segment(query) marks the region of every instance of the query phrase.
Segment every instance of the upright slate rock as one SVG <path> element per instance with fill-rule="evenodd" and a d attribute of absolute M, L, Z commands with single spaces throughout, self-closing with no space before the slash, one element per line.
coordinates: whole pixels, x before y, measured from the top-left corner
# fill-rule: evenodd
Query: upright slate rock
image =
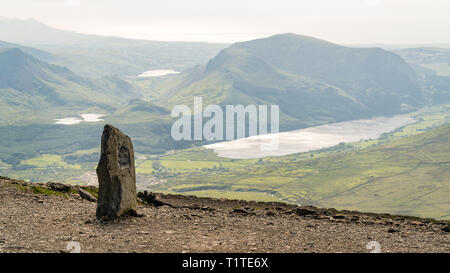
<path fill-rule="evenodd" d="M 110 125 L 105 125 L 102 136 L 101 143 L 101 157 L 96 171 L 98 176 L 99 190 L 96 214 L 97 218 L 102 219 L 113 219 L 125 214 L 136 215 L 136 181 L 134 157 L 134 152 L 131 139 L 126 135 L 116 128 Z"/>

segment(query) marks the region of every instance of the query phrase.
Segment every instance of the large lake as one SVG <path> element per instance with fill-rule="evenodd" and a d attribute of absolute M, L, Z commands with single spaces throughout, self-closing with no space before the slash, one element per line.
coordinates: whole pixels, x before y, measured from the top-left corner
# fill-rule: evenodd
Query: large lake
<path fill-rule="evenodd" d="M 208 149 L 212 149 L 221 157 L 237 159 L 242 159 L 259 158 L 267 156 L 280 156 L 303 152 L 307 152 L 337 145 L 342 142 L 346 143 L 369 139 L 375 139 L 384 133 L 390 132 L 398 128 L 416 121 L 414 119 L 406 117 L 394 117 L 388 118 L 380 117 L 371 119 L 350 121 L 324 125 L 286 132 L 248 137 L 236 140 L 217 143 L 203 146 Z M 278 137 L 278 145 L 276 141 Z"/>

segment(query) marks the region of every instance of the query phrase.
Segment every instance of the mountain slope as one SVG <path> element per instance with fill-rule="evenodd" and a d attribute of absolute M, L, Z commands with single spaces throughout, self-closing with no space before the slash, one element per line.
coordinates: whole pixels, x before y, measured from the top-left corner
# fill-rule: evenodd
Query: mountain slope
<path fill-rule="evenodd" d="M 120 79 L 114 77 L 91 80 L 77 75 L 65 67 L 53 65 L 40 61 L 17 48 L 0 50 L 0 101 L 2 116 L 1 123 L 8 122 L 8 117 L 12 117 L 18 114 L 33 114 L 49 112 L 60 113 L 85 109 L 92 107 L 106 111 L 114 110 L 116 105 L 119 105 L 122 100 L 126 104 L 127 98 L 134 97 L 133 87 Z M 20 121 L 20 116 L 10 121 L 14 123 Z M 57 119 L 60 116 L 52 116 Z"/>
<path fill-rule="evenodd" d="M 450 102 L 450 49 L 446 48 L 433 48 L 427 47 L 425 48 L 412 48 L 395 50 L 394 52 L 400 55 L 414 68 L 420 77 L 420 81 L 423 89 L 426 94 L 427 101 L 431 104 L 444 104 Z"/>
<path fill-rule="evenodd" d="M 377 115 L 390 115 L 414 109 L 422 105 L 423 95 L 413 70 L 398 55 L 376 48 L 348 48 L 309 37 L 291 34 L 282 34 L 267 38 L 234 44 L 223 50 L 205 66 L 199 67 L 170 78 L 164 86 L 166 96 L 162 98 L 163 103 L 170 105 L 183 103 L 191 105 L 193 95 L 204 96 L 204 103 L 231 104 L 280 104 L 281 122 L 283 129 L 304 127 L 321 123 L 332 122 Z"/>
<path fill-rule="evenodd" d="M 173 173 L 180 172 L 181 166 L 196 166 L 209 159 L 209 166 L 219 166 L 225 170 L 214 168 L 212 172 L 187 171 L 165 183 L 152 186 L 150 190 L 184 193 L 182 194 L 214 197 L 231 196 L 245 196 L 249 199 L 262 200 L 271 196 L 287 202 L 306 205 L 382 213 L 390 213 L 450 220 L 450 206 L 448 197 L 450 193 L 450 122 L 422 133 L 368 148 L 343 147 L 339 145 L 331 149 L 279 157 L 267 157 L 260 160 L 235 160 L 231 163 L 230 159 L 217 157 L 211 150 L 196 150 L 181 151 L 177 154 L 160 158 L 163 165 L 174 168 Z M 170 164 L 175 159 L 180 165 Z M 187 164 L 183 159 L 189 159 Z"/>
<path fill-rule="evenodd" d="M 51 54 L 45 51 L 40 50 L 32 47 L 29 47 L 18 44 L 11 43 L 3 41 L 0 41 L 0 50 L 8 49 L 13 48 L 17 48 L 30 55 L 42 61 L 47 62 L 56 60 L 58 57 Z"/>
<path fill-rule="evenodd" d="M 206 62 L 227 45 L 223 44 L 216 44 L 200 42 L 171 42 L 153 41 L 83 34 L 72 31 L 61 30 L 46 25 L 35 20 L 24 20 L 0 18 L 0 40 L 34 47 L 48 52 L 56 56 L 52 63 L 68 67 L 74 72 L 83 76 L 96 77 L 111 75 L 131 75 L 136 76 L 147 70 L 156 69 L 172 69 L 178 71 Z"/>
<path fill-rule="evenodd" d="M 346 207 L 350 209 L 358 208 L 358 210 L 379 212 L 383 211 L 401 214 L 421 216 L 425 215 L 436 218 L 445 219 L 450 219 L 450 205 L 448 201 L 450 194 L 450 123 L 440 126 L 427 132 L 354 154 L 347 154 L 340 158 L 332 157 L 322 167 L 334 161 L 333 170 L 325 174 L 328 178 L 328 183 L 335 184 L 331 180 L 335 174 L 335 181 L 339 180 L 338 169 L 347 170 L 348 180 L 361 179 L 357 186 L 349 182 L 344 184 L 347 189 L 342 188 L 337 193 L 326 196 L 317 201 L 324 205 L 332 205 L 339 208 Z M 341 181 L 346 180 L 342 176 Z"/>
<path fill-rule="evenodd" d="M 160 153 L 175 148 L 187 148 L 188 144 L 173 141 L 170 136 L 170 130 L 171 122 L 169 113 L 166 109 L 136 98 L 141 96 L 136 87 L 116 76 L 110 76 L 97 79 L 84 78 L 63 67 L 43 62 L 17 48 L 0 50 L 0 130 L 2 134 L 0 149 L 0 161 L 6 162 L 16 168 L 21 161 L 43 153 L 58 154 L 70 153 L 80 150 L 92 149 L 98 146 L 98 135 L 103 126 L 102 122 L 93 123 L 85 122 L 70 126 L 55 124 L 55 119 L 74 117 L 89 113 L 106 114 L 105 119 L 120 127 L 134 138 L 137 151 L 149 153 Z"/>

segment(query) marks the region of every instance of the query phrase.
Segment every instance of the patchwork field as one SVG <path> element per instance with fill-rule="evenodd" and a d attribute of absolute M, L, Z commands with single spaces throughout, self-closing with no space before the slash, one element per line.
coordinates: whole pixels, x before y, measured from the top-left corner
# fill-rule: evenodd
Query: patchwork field
<path fill-rule="evenodd" d="M 410 124 L 375 139 L 343 144 L 321 150 L 278 157 L 269 157 L 250 159 L 234 159 L 219 157 L 213 151 L 198 147 L 185 150 L 171 151 L 161 155 L 155 155 L 136 153 L 136 170 L 138 177 L 138 189 L 144 190 L 191 195 L 265 201 L 282 201 L 292 203 L 378 212 L 387 212 L 445 219 L 450 219 L 450 207 L 448 197 L 450 192 L 449 135 L 450 105 L 443 105 L 438 107 L 426 108 L 406 116 L 416 119 L 416 123 Z M 99 157 L 99 147 L 60 155 L 50 154 L 41 154 L 20 163 L 18 169 L 0 161 L 0 175 L 35 181 L 63 181 L 74 184 L 86 184 L 92 180 Z"/>
<path fill-rule="evenodd" d="M 450 220 L 450 206 L 448 199 L 450 192 L 450 123 L 427 132 L 376 146 L 363 149 L 348 147 L 341 151 L 327 151 L 306 155 L 295 155 L 277 158 L 270 157 L 259 160 L 240 160 L 226 163 L 230 166 L 206 171 L 175 172 L 173 177 L 168 178 L 167 182 L 151 186 L 150 190 L 218 197 L 231 196 L 247 199 L 265 200 L 269 197 L 292 203 L 331 207 L 342 209 L 356 209 L 361 211 L 384 212 L 431 217 Z M 198 155 L 210 152 L 197 150 Z M 162 163 L 171 161 L 166 158 Z M 217 159 L 217 166 L 222 160 Z"/>

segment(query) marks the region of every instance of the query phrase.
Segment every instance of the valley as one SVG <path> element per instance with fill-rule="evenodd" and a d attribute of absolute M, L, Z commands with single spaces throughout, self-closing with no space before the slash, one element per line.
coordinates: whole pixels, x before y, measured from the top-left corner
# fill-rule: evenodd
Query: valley
<path fill-rule="evenodd" d="M 449 194 L 449 163 L 450 78 L 448 74 L 448 50 L 433 48 L 414 48 L 389 51 L 379 48 L 355 48 L 343 46 L 312 37 L 287 33 L 230 45 L 222 44 L 146 41 L 72 33 L 51 28 L 37 22 L 6 20 L 1 25 L 21 29 L 31 27 L 43 35 L 34 39 L 0 28 L 0 52 L 0 175 L 32 182 L 56 181 L 82 185 L 95 185 L 101 132 L 106 123 L 113 124 L 132 138 L 135 151 L 138 190 L 208 197 L 283 202 L 305 205 L 450 219 Z M 280 146 L 273 152 L 261 152 L 260 146 L 270 135 L 240 139 L 228 142 L 208 141 L 175 141 L 171 136 L 171 127 L 175 119 L 170 114 L 172 107 L 181 103 L 191 108 L 194 96 L 202 97 L 204 105 L 278 105 L 280 110 Z M 49 37 L 46 44 L 42 44 L 43 37 Z"/>
<path fill-rule="evenodd" d="M 200 170 L 194 169 L 196 158 L 202 162 L 206 158 L 215 156 L 211 151 L 205 150 L 190 151 L 161 158 L 161 163 L 171 169 L 175 176 L 166 182 L 150 187 L 152 191 L 214 197 L 223 197 L 238 196 L 242 198 L 268 201 L 276 199 L 290 203 L 373 212 L 385 212 L 404 215 L 427 216 L 439 219 L 449 219 L 448 197 L 449 193 L 449 127 L 448 123 L 425 132 L 418 132 L 405 138 L 405 133 L 410 132 L 412 128 L 407 126 L 393 133 L 385 135 L 388 140 L 363 141 L 355 143 L 338 145 L 330 149 L 279 157 L 265 157 L 261 159 L 243 160 L 216 158 L 214 165 Z M 189 158 L 190 162 L 184 163 L 182 158 Z"/>
<path fill-rule="evenodd" d="M 290 155 L 249 159 L 236 159 L 220 157 L 212 151 L 199 147 L 173 151 L 158 155 L 137 152 L 136 157 L 137 189 L 169 193 L 224 198 L 266 201 L 280 201 L 305 205 L 328 206 L 343 209 L 355 209 L 373 212 L 387 212 L 421 216 L 432 216 L 441 219 L 450 219 L 445 213 L 450 209 L 446 207 L 448 165 L 440 159 L 449 153 L 445 136 L 450 116 L 450 104 L 422 109 L 407 116 L 416 121 L 393 131 L 384 133 L 380 138 L 369 139 L 336 145 L 332 147 Z M 19 168 L 12 169 L 8 164 L 3 164 L 0 175 L 35 181 L 62 181 L 73 184 L 96 185 L 95 169 L 98 161 L 99 146 L 94 144 L 94 148 L 67 153 L 62 155 L 46 154 L 22 161 Z M 415 201 L 409 201 L 408 192 L 416 192 L 418 188 L 427 195 Z M 421 142 L 425 143 L 433 140 L 438 142 L 430 147 L 422 146 L 420 154 L 416 151 Z M 426 201 L 436 203 L 431 211 L 428 209 L 431 205 L 424 206 L 417 203 Z M 386 191 L 398 194 L 398 197 L 390 197 L 383 201 Z M 423 199 L 434 192 L 433 199 Z M 441 175 L 429 177 L 430 172 Z M 441 147 L 438 154 L 434 147 Z M 391 199 L 398 199 L 398 203 L 393 203 Z M 103 125 L 99 124 L 99 133 Z M 95 137 L 93 143 L 99 142 Z M 63 128 L 78 126 L 72 125 Z"/>

